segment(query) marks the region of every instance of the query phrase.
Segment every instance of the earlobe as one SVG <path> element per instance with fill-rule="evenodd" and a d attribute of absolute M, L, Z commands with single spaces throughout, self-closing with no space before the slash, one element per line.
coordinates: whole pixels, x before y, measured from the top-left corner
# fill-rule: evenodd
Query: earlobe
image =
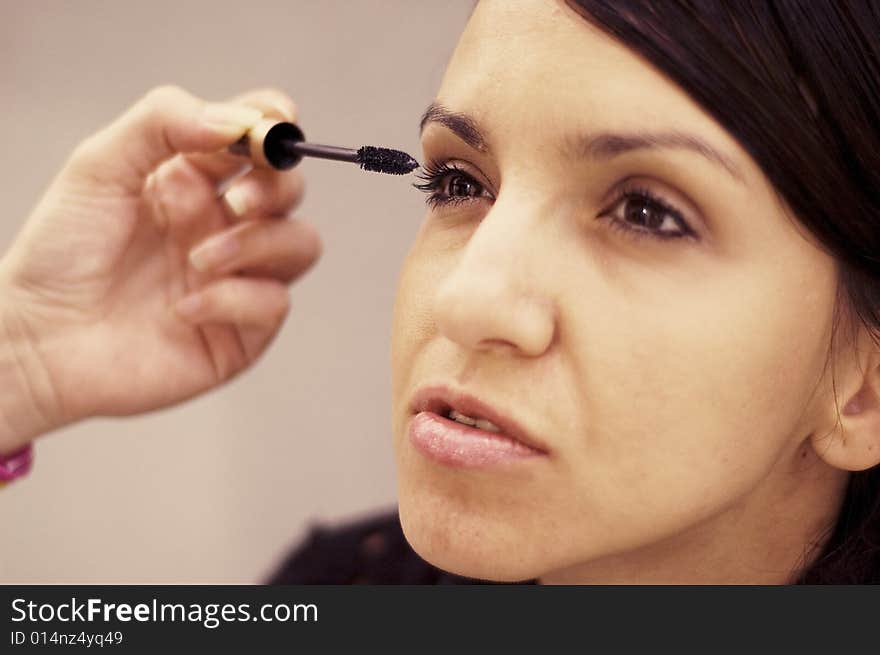
<path fill-rule="evenodd" d="M 830 465 L 843 470 L 856 471 L 868 469 L 880 463 L 880 363 L 877 356 L 872 356 L 857 391 L 844 399 L 845 403 L 838 417 L 835 409 L 836 422 L 830 431 L 816 432 L 811 439 L 813 447 L 821 459 Z"/>

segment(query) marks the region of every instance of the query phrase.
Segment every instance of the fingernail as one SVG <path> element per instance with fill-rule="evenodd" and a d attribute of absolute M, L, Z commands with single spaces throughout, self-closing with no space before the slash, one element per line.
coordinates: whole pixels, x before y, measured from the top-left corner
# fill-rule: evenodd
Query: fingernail
<path fill-rule="evenodd" d="M 249 207 L 249 194 L 242 186 L 235 186 L 224 194 L 225 200 L 232 212 L 239 217 L 243 217 L 246 213 Z"/>
<path fill-rule="evenodd" d="M 242 134 L 262 120 L 263 116 L 261 112 L 255 108 L 237 104 L 227 103 L 207 103 L 203 109 L 203 120 L 220 131 L 238 134 Z"/>
<path fill-rule="evenodd" d="M 188 318 L 192 317 L 197 314 L 202 305 L 201 293 L 196 292 L 178 300 L 175 305 L 175 310 L 182 316 Z"/>
<path fill-rule="evenodd" d="M 191 251 L 189 257 L 191 265 L 196 269 L 203 272 L 214 269 L 231 260 L 240 250 L 240 240 L 233 234 L 221 234 L 212 237 Z"/>

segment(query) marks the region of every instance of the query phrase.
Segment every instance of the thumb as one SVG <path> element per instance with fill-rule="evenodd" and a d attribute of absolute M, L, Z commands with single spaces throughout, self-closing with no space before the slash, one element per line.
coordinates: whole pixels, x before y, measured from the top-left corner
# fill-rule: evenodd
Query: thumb
<path fill-rule="evenodd" d="M 180 88 L 172 86 L 163 86 L 152 89 L 112 123 L 82 142 L 76 149 L 67 164 L 67 171 L 75 176 L 82 175 L 91 185 L 96 182 L 110 184 L 128 193 L 140 193 L 147 176 L 162 162 L 179 153 L 213 152 L 222 149 L 237 140 L 263 118 L 262 113 L 253 107 L 230 103 L 209 103 Z"/>

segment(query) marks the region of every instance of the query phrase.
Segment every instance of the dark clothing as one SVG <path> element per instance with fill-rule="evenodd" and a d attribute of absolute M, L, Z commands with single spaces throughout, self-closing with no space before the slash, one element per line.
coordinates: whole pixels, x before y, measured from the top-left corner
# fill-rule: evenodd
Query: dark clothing
<path fill-rule="evenodd" d="M 313 525 L 304 539 L 269 578 L 266 584 L 497 584 L 489 581 L 459 576 L 439 569 L 426 562 L 412 549 L 404 537 L 396 508 L 340 527 L 325 527 Z M 536 580 L 527 580 L 525 584 L 535 584 Z"/>

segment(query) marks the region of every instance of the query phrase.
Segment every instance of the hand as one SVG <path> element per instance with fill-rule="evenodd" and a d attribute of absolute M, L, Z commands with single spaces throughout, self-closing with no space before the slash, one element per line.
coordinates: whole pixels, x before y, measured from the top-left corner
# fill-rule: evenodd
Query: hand
<path fill-rule="evenodd" d="M 15 351 L 0 362 L 14 361 L 35 416 L 26 422 L 19 411 L 0 406 L 0 433 L 5 412 L 19 413 L 4 423 L 16 434 L 0 435 L 8 450 L 36 434 L 88 416 L 132 414 L 171 405 L 221 384 L 254 362 L 276 335 L 288 311 L 288 286 L 320 257 L 321 241 L 311 225 L 284 216 L 301 200 L 303 184 L 299 172 L 256 168 L 236 180 L 223 198 L 217 188 L 240 172 L 247 162 L 224 151 L 262 117 L 295 121 L 295 106 L 284 94 L 270 90 L 253 92 L 226 103 L 207 103 L 174 86 L 152 90 L 110 125 L 79 144 L 0 263 L 0 332 Z"/>

